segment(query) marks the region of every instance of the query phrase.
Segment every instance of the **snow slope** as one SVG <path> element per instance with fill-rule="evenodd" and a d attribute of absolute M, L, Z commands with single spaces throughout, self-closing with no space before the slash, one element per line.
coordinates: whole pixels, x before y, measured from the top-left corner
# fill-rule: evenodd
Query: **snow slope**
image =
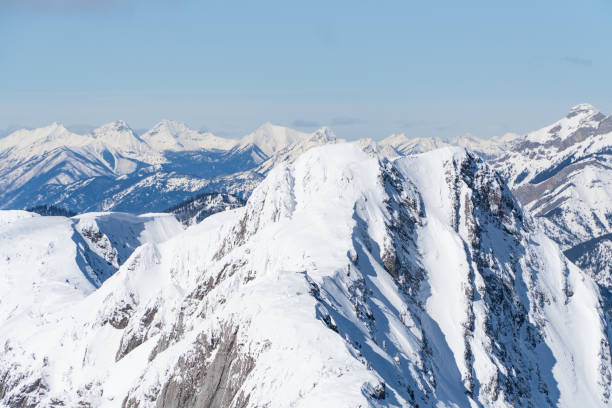
<path fill-rule="evenodd" d="M 610 406 L 610 352 L 596 284 L 564 258 L 558 247 L 524 213 L 500 177 L 483 162 L 463 149 L 448 148 L 392 161 L 378 161 L 351 144 L 341 143 L 312 148 L 292 163 L 277 165 L 253 192 L 245 207 L 216 214 L 162 243 L 148 243 L 136 249 L 118 271 L 96 290 L 29 319 L 0 321 L 0 401 L 8 406 L 23 404 L 114 407 L 270 406 L 274 407 L 351 406 Z"/>
<path fill-rule="evenodd" d="M 147 242 L 160 242 L 182 231 L 181 226 L 173 216 L 165 214 L 138 216 L 119 213 L 90 213 L 71 218 L 61 217 L 41 217 L 36 214 L 23 211 L 0 211 L 0 300 L 0 320 L 21 322 L 37 316 L 43 316 L 51 310 L 60 309 L 67 303 L 72 303 L 90 294 L 115 272 L 136 248 Z"/>
<path fill-rule="evenodd" d="M 1 214 L 0 221 L 0 227 L 2 227 L 20 220 L 26 218 L 30 218 L 39 216 L 38 214 L 31 212 L 20 210 L 5 210 L 0 213 Z"/>

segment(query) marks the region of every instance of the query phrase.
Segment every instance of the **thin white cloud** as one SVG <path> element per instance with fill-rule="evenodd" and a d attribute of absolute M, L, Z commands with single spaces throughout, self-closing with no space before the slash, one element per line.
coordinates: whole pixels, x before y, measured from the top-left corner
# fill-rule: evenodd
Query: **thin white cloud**
<path fill-rule="evenodd" d="M 590 66 L 594 63 L 591 59 L 573 56 L 567 56 L 563 58 L 562 57 L 562 61 L 566 63 L 574 65 L 586 66 Z"/>

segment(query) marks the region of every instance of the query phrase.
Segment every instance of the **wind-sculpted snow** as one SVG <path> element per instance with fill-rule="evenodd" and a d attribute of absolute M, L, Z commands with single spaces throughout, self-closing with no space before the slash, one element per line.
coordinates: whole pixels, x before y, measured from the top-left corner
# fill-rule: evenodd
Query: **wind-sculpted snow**
<path fill-rule="evenodd" d="M 448 148 L 392 161 L 379 161 L 348 143 L 310 149 L 294 162 L 278 165 L 255 190 L 244 207 L 215 214 L 165 242 L 144 244 L 136 249 L 114 274 L 99 287 L 40 313 L 0 323 L 0 402 L 7 405 L 126 407 L 369 406 L 573 406 L 596 407 L 610 405 L 610 352 L 596 284 L 564 258 L 558 247 L 525 215 L 500 177 L 479 159 L 461 149 Z"/>
<path fill-rule="evenodd" d="M 183 230 L 174 217 L 165 214 L 137 216 L 118 213 L 91 213 L 70 218 L 55 216 L 41 217 L 36 214 L 23 211 L 0 211 L 0 269 L 2 273 L 0 284 L 0 318 L 2 322 L 12 321 L 16 324 L 27 316 L 44 316 L 47 312 L 84 297 L 91 293 L 115 272 L 137 247 L 147 242 L 160 242 Z"/>
<path fill-rule="evenodd" d="M 0 226 L 5 226 L 20 220 L 39 216 L 39 214 L 22 210 L 6 210 L 0 212 L 1 216 L 0 217 Z"/>

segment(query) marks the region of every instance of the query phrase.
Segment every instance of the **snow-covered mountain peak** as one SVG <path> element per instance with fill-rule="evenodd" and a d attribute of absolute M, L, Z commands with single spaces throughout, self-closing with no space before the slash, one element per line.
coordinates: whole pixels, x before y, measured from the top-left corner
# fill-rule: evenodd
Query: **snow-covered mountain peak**
<path fill-rule="evenodd" d="M 449 144 L 437 137 L 425 138 L 408 138 L 405 134 L 401 133 L 399 134 L 393 134 L 380 141 L 379 144 L 389 146 L 395 149 L 400 154 L 404 155 L 425 152 L 446 146 Z"/>
<path fill-rule="evenodd" d="M 612 116 L 605 116 L 590 104 L 582 104 L 573 108 L 567 116 L 548 126 L 528 134 L 515 142 L 507 152 L 491 162 L 502 174 L 521 202 L 532 214 L 537 216 L 548 232 L 563 248 L 573 254 L 590 249 L 594 242 L 612 232 L 612 179 L 609 174 L 612 167 Z M 597 264 L 597 257 L 607 263 L 605 255 L 593 254 L 593 265 Z M 612 288 L 609 282 L 605 282 L 604 287 Z M 576 255 L 573 259 L 589 257 Z"/>
<path fill-rule="evenodd" d="M 363 151 L 370 156 L 375 157 L 391 159 L 401 156 L 395 148 L 388 144 L 377 142 L 370 138 L 363 138 L 353 141 L 352 143 L 357 146 Z"/>
<path fill-rule="evenodd" d="M 260 174 L 265 174 L 280 163 L 292 163 L 305 152 L 314 147 L 330 144 L 344 141 L 342 139 L 338 140 L 333 132 L 327 127 L 323 127 L 310 134 L 304 134 L 296 141 L 276 151 L 264 162 L 256 169 Z M 246 147 L 251 146 L 251 144 L 241 145 Z M 258 144 L 254 144 L 260 150 Z M 277 146 L 282 146 L 282 143 Z"/>
<path fill-rule="evenodd" d="M 425 152 L 441 148 L 447 146 L 460 146 L 477 153 L 482 157 L 489 158 L 496 156 L 506 151 L 509 147 L 519 136 L 513 133 L 509 133 L 501 137 L 493 137 L 489 139 L 482 139 L 471 134 L 467 134 L 448 140 L 443 140 L 437 137 L 423 138 L 419 137 L 411 138 L 407 137 L 403 132 L 398 134 L 393 134 L 381 140 L 379 144 L 385 146 L 389 146 L 396 150 L 398 154 L 405 155 Z"/>
<path fill-rule="evenodd" d="M 591 116 L 598 115 L 596 114 L 600 113 L 598 109 L 592 105 L 588 103 L 583 103 L 575 106 L 571 108 L 566 118 L 571 118 L 578 115 Z"/>
<path fill-rule="evenodd" d="M 286 127 L 271 124 L 270 122 L 266 122 L 253 132 L 243 137 L 240 142 L 243 145 L 254 144 L 267 155 L 270 156 L 279 151 L 302 140 L 307 139 L 310 135 L 307 133 L 300 132 Z"/>
<path fill-rule="evenodd" d="M 211 149 L 224 150 L 230 149 L 236 145 L 237 141 L 232 139 L 227 139 L 216 136 L 209 132 L 199 132 L 190 128 L 185 124 L 181 122 L 170 120 L 161 120 L 145 133 L 141 137 L 150 147 L 157 151 L 171 151 Z"/>
<path fill-rule="evenodd" d="M 571 109 L 568 115 L 552 124 L 536 131 L 527 134 L 522 141 L 528 144 L 522 143 L 519 138 L 517 147 L 519 150 L 535 144 L 539 144 L 546 148 L 550 148 L 563 150 L 575 144 L 580 143 L 590 136 L 612 132 L 612 119 L 606 116 L 590 104 L 580 104 Z"/>
<path fill-rule="evenodd" d="M 403 133 L 393 133 L 382 140 L 389 144 L 395 144 L 395 145 L 407 142 L 411 140 Z"/>
<path fill-rule="evenodd" d="M 488 139 L 482 139 L 471 134 L 467 134 L 453 138 L 449 142 L 451 145 L 464 147 L 479 154 L 484 157 L 491 158 L 499 155 L 506 151 L 510 147 L 511 143 L 519 137 L 518 135 L 510 133 L 500 137 L 495 137 Z"/>
<path fill-rule="evenodd" d="M 125 120 L 117 120 L 115 121 L 104 124 L 98 128 L 94 129 L 92 133 L 97 136 L 101 135 L 105 132 L 130 132 L 135 133 Z"/>
<path fill-rule="evenodd" d="M 145 162 L 151 164 L 163 162 L 164 160 L 159 153 L 154 151 L 136 135 L 135 131 L 123 120 L 118 120 L 101 126 L 93 130 L 91 134 L 94 140 L 92 144 L 91 149 L 101 154 L 102 160 L 106 162 L 111 170 L 119 174 L 131 173 L 136 167 L 135 161 Z M 127 158 L 132 160 L 125 160 Z"/>
<path fill-rule="evenodd" d="M 185 123 L 173 120 L 166 119 L 162 119 L 153 126 L 149 132 L 154 133 L 152 132 L 158 133 L 165 132 L 176 135 L 185 132 L 194 131 L 188 127 Z"/>
<path fill-rule="evenodd" d="M 14 132 L 6 138 L 22 138 L 26 135 L 31 135 L 31 137 L 25 139 L 24 142 L 44 142 L 56 139 L 64 138 L 73 134 L 66 129 L 62 123 L 54 122 L 48 125 L 33 129 L 21 129 Z"/>
<path fill-rule="evenodd" d="M 76 134 L 69 131 L 61 124 L 55 122 L 46 126 L 34 129 L 20 129 L 1 139 L 0 140 L 0 151 L 12 149 L 15 156 L 22 158 L 32 155 L 39 155 L 59 147 L 76 147 L 84 145 L 92 141 L 90 137 Z"/>
<path fill-rule="evenodd" d="M 63 133 L 67 130 L 65 126 L 61 123 L 55 121 L 50 124 L 46 126 L 44 126 L 40 129 L 43 129 L 43 132 L 54 133 Z"/>
<path fill-rule="evenodd" d="M 522 137 L 521 136 L 521 135 L 516 133 L 510 132 L 509 132 L 500 136 L 498 135 L 492 137 L 491 139 L 496 141 L 501 144 L 508 144 L 513 142 Z"/>
<path fill-rule="evenodd" d="M 119 120 L 105 124 L 93 130 L 91 134 L 97 140 L 108 144 L 109 147 L 114 147 L 118 149 L 121 149 L 129 146 L 131 148 L 142 143 L 138 138 L 132 128 L 123 120 Z"/>
<path fill-rule="evenodd" d="M 318 140 L 322 142 L 332 142 L 336 141 L 336 136 L 332 130 L 328 127 L 327 126 L 323 126 L 315 131 L 310 137 L 309 139 L 312 140 Z"/>
<path fill-rule="evenodd" d="M 355 145 L 347 143 L 340 143 L 313 147 L 304 153 L 293 163 L 287 162 L 274 167 L 264 182 L 253 193 L 253 198 L 249 200 L 247 211 L 263 211 L 263 219 L 277 220 L 281 216 L 290 216 L 295 210 L 308 206 L 314 206 L 330 208 L 341 206 L 351 210 L 354 203 L 355 197 L 346 195 L 348 190 L 357 191 L 364 185 L 375 186 L 378 174 L 378 160 L 367 155 Z M 343 188 L 339 189 L 337 183 L 341 183 Z M 262 205 L 263 210 L 257 210 Z M 291 177 L 287 178 L 290 171 Z M 252 214 L 258 216 L 262 214 Z"/>
<path fill-rule="evenodd" d="M 487 142 L 482 139 L 478 138 L 473 135 L 468 133 L 461 136 L 455 137 L 448 142 L 455 146 L 459 146 L 471 149 L 472 146 L 479 145 Z"/>

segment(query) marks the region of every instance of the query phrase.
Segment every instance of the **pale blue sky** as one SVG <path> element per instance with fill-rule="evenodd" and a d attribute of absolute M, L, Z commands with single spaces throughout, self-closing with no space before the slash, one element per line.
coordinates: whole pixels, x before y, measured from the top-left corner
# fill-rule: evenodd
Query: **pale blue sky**
<path fill-rule="evenodd" d="M 476 2 L 439 2 L 379 1 L 254 1 L 22 0 L 1 0 L 0 5 L 0 129 L 18 125 L 39 126 L 56 120 L 69 125 L 85 124 L 96 125 L 122 118 L 135 128 L 147 128 L 163 117 L 183 121 L 197 129 L 206 128 L 222 135 L 239 136 L 266 121 L 308 130 L 326 123 L 341 137 L 382 137 L 397 131 L 411 135 L 451 137 L 468 133 L 483 137 L 512 132 L 522 133 L 558 119 L 573 105 L 588 101 L 606 112 L 612 112 L 612 51 L 612 2 L 607 0 L 574 2 L 552 1 Z"/>

